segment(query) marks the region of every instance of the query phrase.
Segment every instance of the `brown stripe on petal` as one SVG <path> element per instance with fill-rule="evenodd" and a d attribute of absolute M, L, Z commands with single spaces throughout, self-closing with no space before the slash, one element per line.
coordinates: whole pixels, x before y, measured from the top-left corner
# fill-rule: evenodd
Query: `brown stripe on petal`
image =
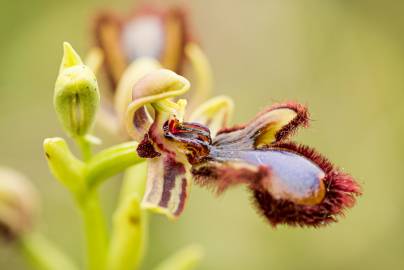
<path fill-rule="evenodd" d="M 171 192 L 175 187 L 175 182 L 179 175 L 181 175 L 185 174 L 185 165 L 177 161 L 172 157 L 168 156 L 167 155 L 164 159 L 164 174 L 163 179 L 164 179 L 162 196 L 159 205 L 162 207 L 167 207 L 171 197 Z"/>
<path fill-rule="evenodd" d="M 140 130 L 141 129 L 145 129 L 146 132 L 149 127 L 145 127 L 145 124 L 148 123 L 148 119 L 149 119 L 145 108 L 143 107 L 142 107 L 134 113 L 133 119 L 133 123 L 136 129 Z"/>
<path fill-rule="evenodd" d="M 133 114 L 133 118 L 132 122 L 135 129 L 138 133 L 139 134 L 143 134 L 147 133 L 150 128 L 152 124 L 152 120 L 150 120 L 150 117 L 145 106 L 142 107 L 141 107 Z"/>
<path fill-rule="evenodd" d="M 181 192 L 179 200 L 179 204 L 177 208 L 177 209 L 174 214 L 175 216 L 179 216 L 182 212 L 184 209 L 185 204 L 188 194 L 188 183 L 186 178 L 182 178 L 181 183 Z"/>

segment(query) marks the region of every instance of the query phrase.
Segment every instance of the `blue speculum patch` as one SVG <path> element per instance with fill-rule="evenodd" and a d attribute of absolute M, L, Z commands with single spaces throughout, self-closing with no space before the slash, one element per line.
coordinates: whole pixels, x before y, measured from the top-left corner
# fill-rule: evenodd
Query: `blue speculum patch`
<path fill-rule="evenodd" d="M 297 154 L 289 151 L 276 149 L 256 150 L 234 151 L 226 151 L 215 149 L 211 153 L 216 159 L 224 161 L 241 161 L 256 166 L 264 165 L 268 167 L 271 173 L 271 178 L 275 185 L 277 185 L 277 191 L 289 194 L 297 199 L 309 197 L 320 190 L 320 181 L 324 176 L 324 172 L 314 163 L 303 156 Z"/>

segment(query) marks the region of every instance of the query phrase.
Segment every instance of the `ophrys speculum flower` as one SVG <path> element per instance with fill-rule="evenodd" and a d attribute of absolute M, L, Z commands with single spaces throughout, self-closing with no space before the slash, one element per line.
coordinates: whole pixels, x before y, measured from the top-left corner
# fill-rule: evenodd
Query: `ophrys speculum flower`
<path fill-rule="evenodd" d="M 236 184 L 245 184 L 252 193 L 256 206 L 272 225 L 285 224 L 306 226 L 319 226 L 333 221 L 347 208 L 353 206 L 356 196 L 360 194 L 360 188 L 353 178 L 336 168 L 325 158 L 309 147 L 290 142 L 289 138 L 299 127 L 308 125 L 309 119 L 307 109 L 302 105 L 292 102 L 274 105 L 261 113 L 247 124 L 217 131 L 217 121 L 224 123 L 226 113 L 232 106 L 217 107 L 210 101 L 203 105 L 195 119 L 204 119 L 201 123 L 184 122 L 185 100 L 175 102 L 171 99 L 188 91 L 189 83 L 185 78 L 167 70 L 156 70 L 140 80 L 133 89 L 133 100 L 129 107 L 127 118 L 128 129 L 133 138 L 140 142 L 136 152 L 142 157 L 149 158 L 149 173 L 146 191 L 143 203 L 148 207 L 164 213 L 171 217 L 178 217 L 184 209 L 192 179 L 201 185 L 213 187 L 220 193 Z M 216 124 L 211 135 L 209 127 L 213 122 Z"/>

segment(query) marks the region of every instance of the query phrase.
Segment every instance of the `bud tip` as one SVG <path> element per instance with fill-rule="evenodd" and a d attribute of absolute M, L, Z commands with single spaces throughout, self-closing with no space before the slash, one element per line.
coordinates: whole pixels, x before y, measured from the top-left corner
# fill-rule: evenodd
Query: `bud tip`
<path fill-rule="evenodd" d="M 70 67 L 81 64 L 83 64 L 83 63 L 80 57 L 77 53 L 73 48 L 70 43 L 66 42 L 64 42 L 63 45 L 64 52 L 61 68 L 62 69 Z"/>

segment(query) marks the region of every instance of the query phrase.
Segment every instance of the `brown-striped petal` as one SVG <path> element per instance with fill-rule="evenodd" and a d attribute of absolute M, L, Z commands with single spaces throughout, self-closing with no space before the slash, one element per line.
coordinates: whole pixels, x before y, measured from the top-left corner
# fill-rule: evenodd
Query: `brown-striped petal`
<path fill-rule="evenodd" d="M 174 155 L 163 153 L 161 156 L 153 158 L 148 161 L 148 176 L 145 194 L 142 203 L 144 207 L 166 215 L 171 218 L 178 217 L 184 209 L 185 204 L 188 197 L 191 184 L 190 166 L 188 162 Z"/>
<path fill-rule="evenodd" d="M 245 125 L 236 126 L 231 128 L 220 130 L 213 142 L 213 145 L 218 148 L 225 149 L 236 149 L 243 150 L 264 148 L 273 143 L 287 138 L 291 134 L 300 126 L 307 126 L 309 121 L 307 109 L 300 104 L 289 102 L 290 103 L 276 104 L 265 110 L 256 116 L 252 121 Z"/>
<path fill-rule="evenodd" d="M 190 171 L 191 165 L 188 161 L 186 154 L 178 148 L 177 143 L 169 139 L 164 136 L 165 132 L 163 125 L 175 119 L 170 113 L 160 111 L 156 111 L 155 119 L 148 132 L 140 143 L 137 149 L 138 155 L 149 159 L 148 170 L 148 176 L 145 194 L 143 201 L 144 207 L 151 209 L 164 214 L 172 218 L 178 217 L 182 212 L 189 194 L 189 190 L 191 185 L 191 176 Z"/>

